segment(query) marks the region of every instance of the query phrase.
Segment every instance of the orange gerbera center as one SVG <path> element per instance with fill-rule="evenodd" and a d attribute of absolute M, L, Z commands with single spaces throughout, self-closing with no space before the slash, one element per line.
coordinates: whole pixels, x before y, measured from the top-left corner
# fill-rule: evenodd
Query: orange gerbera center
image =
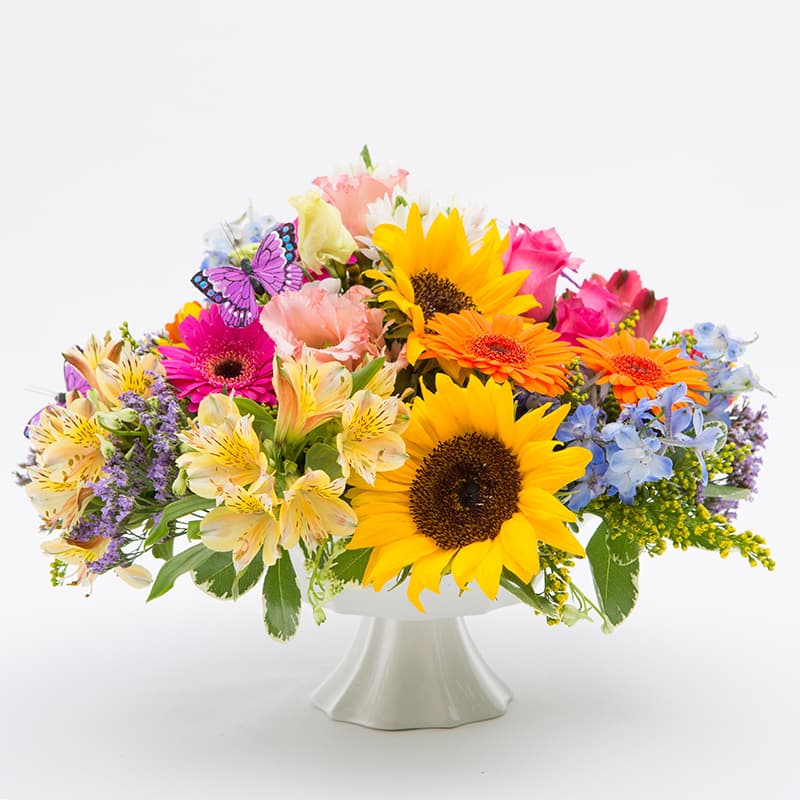
<path fill-rule="evenodd" d="M 632 354 L 620 354 L 609 359 L 615 372 L 628 375 L 638 384 L 648 385 L 659 388 L 667 383 L 665 373 L 662 367 L 650 358 Z"/>
<path fill-rule="evenodd" d="M 470 342 L 468 348 L 471 354 L 484 358 L 490 358 L 510 364 L 518 365 L 527 364 L 529 356 L 525 348 L 517 341 L 507 336 L 498 334 L 488 334 L 477 337 Z"/>

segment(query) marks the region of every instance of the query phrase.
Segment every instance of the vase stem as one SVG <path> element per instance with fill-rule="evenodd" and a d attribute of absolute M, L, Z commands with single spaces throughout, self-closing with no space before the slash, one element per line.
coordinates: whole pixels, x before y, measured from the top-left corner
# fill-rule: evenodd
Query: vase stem
<path fill-rule="evenodd" d="M 355 642 L 341 663 L 332 674 L 312 695 L 312 702 L 333 719 L 385 730 L 448 727 L 494 718 L 504 713 L 511 699 L 511 692 L 486 664 L 473 643 L 461 618 L 450 618 L 421 621 L 406 621 L 387 618 L 364 617 Z"/>

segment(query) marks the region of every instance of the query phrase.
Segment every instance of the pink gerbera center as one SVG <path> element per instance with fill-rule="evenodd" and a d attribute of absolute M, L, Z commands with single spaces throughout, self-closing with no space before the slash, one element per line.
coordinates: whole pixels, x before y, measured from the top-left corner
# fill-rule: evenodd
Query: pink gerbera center
<path fill-rule="evenodd" d="M 180 323 L 179 332 L 186 347 L 164 346 L 159 348 L 168 380 L 174 385 L 179 396 L 188 398 L 190 411 L 195 411 L 204 396 L 225 389 L 261 403 L 274 403 L 276 399 L 272 382 L 272 361 L 274 353 L 274 343 L 258 321 L 242 328 L 227 327 L 221 318 L 217 308 L 213 306 L 203 310 L 198 318 L 188 317 Z"/>
<path fill-rule="evenodd" d="M 215 348 L 207 352 L 196 353 L 196 362 L 198 369 L 209 382 L 218 384 L 233 388 L 248 384 L 252 380 L 254 369 L 254 360 L 251 354 L 246 351 L 230 348 L 221 351 Z"/>

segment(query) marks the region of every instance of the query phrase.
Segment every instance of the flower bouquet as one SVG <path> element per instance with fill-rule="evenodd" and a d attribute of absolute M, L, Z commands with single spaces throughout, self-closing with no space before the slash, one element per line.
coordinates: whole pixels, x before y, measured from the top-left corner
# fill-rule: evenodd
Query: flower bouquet
<path fill-rule="evenodd" d="M 747 342 L 733 337 L 724 326 L 705 322 L 657 339 L 668 301 L 645 287 L 636 271 L 575 278 L 582 261 L 569 253 L 554 229 L 536 231 L 409 194 L 406 171 L 375 168 L 365 147 L 358 165 L 335 177 L 317 178 L 306 193 L 289 199 L 297 217 L 279 220 L 253 211 L 206 234 L 204 258 L 190 278 L 195 295 L 162 330 L 136 339 L 125 326 L 64 353 L 64 389 L 26 427 L 31 451 L 18 476 L 41 518 L 53 585 L 89 585 L 108 571 L 160 598 L 185 574 L 213 597 L 233 600 L 260 585 L 267 633 L 283 641 L 297 631 L 303 594 L 317 625 L 325 620 L 325 605 L 357 585 L 386 593 L 403 584 L 408 612 L 424 620 L 426 604 L 447 585 L 458 602 L 478 593 L 490 608 L 500 595 L 527 604 L 550 625 L 598 618 L 606 632 L 628 617 L 637 598 L 639 558 L 689 546 L 745 556 L 751 564 L 774 568 L 762 538 L 733 528 L 738 503 L 751 498 L 760 461 L 765 413 L 739 398 L 759 381 L 740 359 Z M 573 580 L 575 560 L 586 558 L 592 571 L 594 592 Z M 580 522 L 600 521 L 588 541 Z M 163 562 L 153 578 L 145 562 Z"/>

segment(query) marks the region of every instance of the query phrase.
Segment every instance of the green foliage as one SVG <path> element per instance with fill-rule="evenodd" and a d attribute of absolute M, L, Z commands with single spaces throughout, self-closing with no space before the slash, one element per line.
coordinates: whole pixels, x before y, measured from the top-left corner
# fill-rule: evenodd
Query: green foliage
<path fill-rule="evenodd" d="M 306 470 L 322 470 L 333 480 L 342 476 L 341 466 L 338 462 L 338 450 L 330 445 L 321 442 L 317 442 L 310 447 L 306 452 L 305 459 L 305 466 Z"/>
<path fill-rule="evenodd" d="M 231 552 L 216 552 L 192 571 L 192 579 L 201 590 L 214 597 L 225 600 L 235 600 L 254 587 L 263 573 L 264 566 L 260 550 L 249 565 L 237 574 L 232 559 Z"/>
<path fill-rule="evenodd" d="M 193 571 L 213 555 L 214 551 L 208 549 L 202 544 L 197 544 L 173 557 L 162 566 L 152 586 L 147 600 L 148 602 L 165 594 L 173 587 L 176 579 L 184 573 Z"/>
<path fill-rule="evenodd" d="M 364 366 L 352 373 L 352 395 L 358 391 L 365 388 L 369 382 L 380 370 L 384 363 L 385 358 L 381 357 L 371 361 Z"/>
<path fill-rule="evenodd" d="M 253 416 L 253 428 L 262 441 L 266 440 L 270 441 L 274 439 L 275 426 L 275 420 L 273 414 L 264 406 L 248 398 L 242 397 L 237 397 L 233 399 L 240 412 L 244 415 L 249 414 Z"/>
<path fill-rule="evenodd" d="M 346 550 L 339 554 L 331 563 L 331 571 L 334 576 L 341 581 L 343 585 L 352 584 L 360 584 L 363 578 L 364 573 L 373 548 L 364 548 L 362 549 Z"/>
<path fill-rule="evenodd" d="M 165 507 L 158 523 L 152 527 L 145 539 L 144 546 L 149 547 L 167 536 L 170 532 L 169 524 L 180 518 L 188 515 L 197 511 L 213 508 L 215 504 L 213 500 L 199 497 L 195 495 L 188 495 L 173 502 Z"/>
<path fill-rule="evenodd" d="M 282 550 L 281 555 L 275 563 L 267 568 L 262 589 L 264 619 L 267 631 L 270 636 L 281 641 L 286 641 L 293 637 L 298 627 L 301 607 L 301 595 L 297 584 L 295 571 L 288 550 Z"/>
<path fill-rule="evenodd" d="M 594 583 L 601 610 L 608 622 L 615 626 L 620 624 L 631 612 L 638 596 L 638 583 L 639 565 L 638 554 L 626 564 L 620 564 L 614 559 L 607 538 L 609 529 L 603 522 L 589 541 L 586 551 L 591 568 Z M 627 547 L 627 553 L 631 553 L 633 548 Z"/>
<path fill-rule="evenodd" d="M 370 153 L 367 144 L 365 144 L 360 152 L 360 156 L 363 162 L 366 169 L 371 172 L 373 169 L 373 165 Z"/>
<path fill-rule="evenodd" d="M 531 607 L 537 612 L 554 619 L 559 618 L 559 611 L 557 607 L 543 596 L 534 591 L 531 585 L 523 581 L 517 576 L 506 568 L 504 568 L 500 580 L 500 585 L 522 602 Z"/>

